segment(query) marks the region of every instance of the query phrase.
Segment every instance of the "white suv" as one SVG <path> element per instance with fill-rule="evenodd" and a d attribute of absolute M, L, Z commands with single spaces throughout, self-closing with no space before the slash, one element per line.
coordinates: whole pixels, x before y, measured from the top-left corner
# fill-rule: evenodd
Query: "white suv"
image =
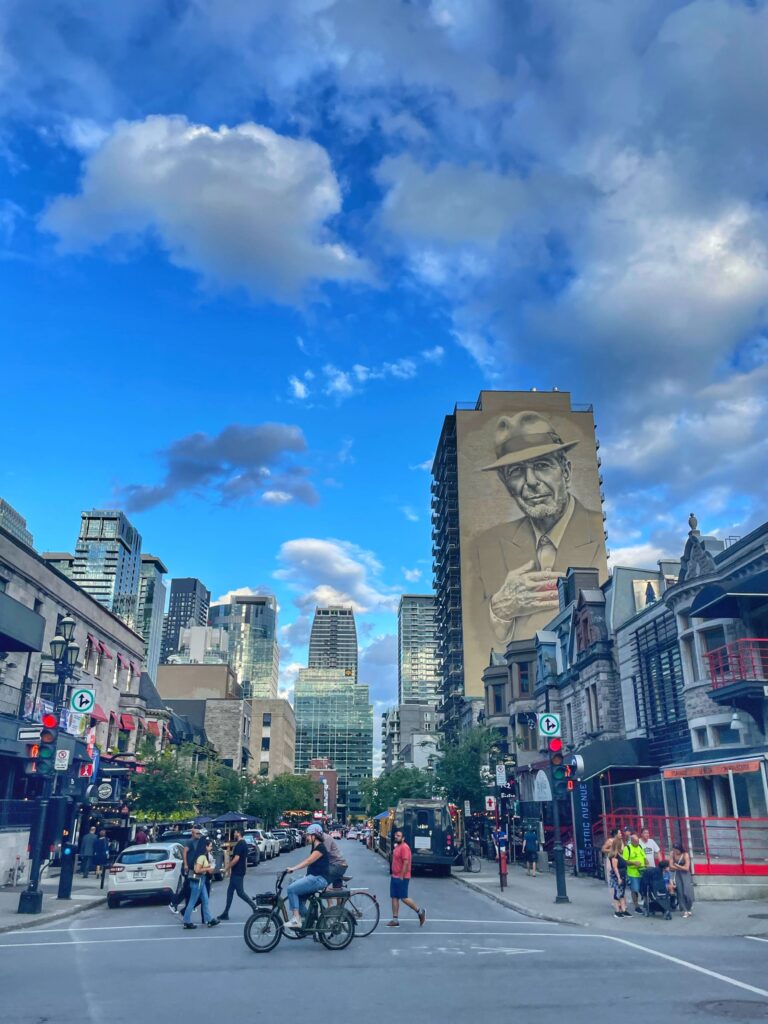
<path fill-rule="evenodd" d="M 170 842 L 129 846 L 120 853 L 108 870 L 107 889 L 107 904 L 110 909 L 116 909 L 123 899 L 145 898 L 151 896 L 161 896 L 167 901 L 182 891 L 183 850 L 181 844 Z"/>

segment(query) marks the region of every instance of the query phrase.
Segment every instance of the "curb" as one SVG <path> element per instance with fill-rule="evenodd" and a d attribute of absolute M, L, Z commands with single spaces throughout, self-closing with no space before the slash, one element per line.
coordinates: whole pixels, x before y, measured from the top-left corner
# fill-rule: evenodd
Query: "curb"
<path fill-rule="evenodd" d="M 470 889 L 483 895 L 506 908 L 511 909 L 527 917 L 554 923 L 569 925 L 584 928 L 590 927 L 582 921 L 578 921 L 568 918 L 551 915 L 534 910 L 504 896 L 489 891 L 484 887 L 479 885 L 460 875 L 452 873 L 451 878 Z"/>
<path fill-rule="evenodd" d="M 19 915 L 20 921 L 11 925 L 0 925 L 0 934 L 13 932 L 62 920 L 106 903 L 106 896 L 95 899 L 81 902 L 76 905 L 49 914 L 33 915 Z"/>

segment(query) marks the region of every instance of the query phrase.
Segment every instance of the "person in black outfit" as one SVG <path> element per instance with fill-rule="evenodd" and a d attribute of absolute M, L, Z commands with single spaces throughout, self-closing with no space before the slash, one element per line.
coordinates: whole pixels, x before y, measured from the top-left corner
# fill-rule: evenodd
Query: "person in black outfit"
<path fill-rule="evenodd" d="M 183 851 L 184 861 L 182 870 L 183 886 L 181 893 L 174 897 L 168 906 L 173 914 L 183 913 L 190 896 L 190 876 L 195 861 L 200 852 L 206 852 L 200 827 L 192 825 L 190 836 L 179 841 Z M 184 905 L 180 912 L 181 904 Z"/>
<path fill-rule="evenodd" d="M 230 878 L 227 892 L 225 909 L 223 913 L 219 915 L 219 920 L 229 921 L 229 912 L 235 893 L 239 896 L 239 898 L 248 904 L 252 911 L 256 911 L 256 906 L 244 891 L 244 883 L 247 867 L 248 844 L 244 841 L 242 830 L 234 829 L 235 844 L 232 851 L 232 856 L 229 863 L 228 871 Z"/>

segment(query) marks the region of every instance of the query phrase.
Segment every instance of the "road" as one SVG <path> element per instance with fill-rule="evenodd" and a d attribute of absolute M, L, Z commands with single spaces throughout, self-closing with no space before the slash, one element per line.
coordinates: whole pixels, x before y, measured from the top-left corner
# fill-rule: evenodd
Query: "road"
<path fill-rule="evenodd" d="M 140 904 L 88 911 L 65 923 L 0 935 L 0 984 L 3 1024 L 167 1024 L 181 1018 L 185 1024 L 210 1024 L 211 1019 L 283 1021 L 286 1013 L 346 1019 L 351 1011 L 379 1021 L 385 1014 L 435 1024 L 457 1021 L 506 1021 L 520 1013 L 526 1022 L 545 1014 L 567 1016 L 568 1024 L 593 1024 L 597 1016 L 665 1021 L 768 1021 L 768 944 L 744 938 L 666 938 L 658 935 L 623 939 L 522 917 L 451 880 L 417 876 L 412 883 L 412 896 L 427 909 L 428 921 L 420 930 L 416 916 L 403 907 L 401 928 L 389 930 L 387 863 L 355 843 L 345 843 L 355 884 L 370 886 L 382 902 L 382 923 L 372 937 L 355 940 L 347 950 L 334 952 L 310 941 L 282 941 L 271 954 L 252 954 L 241 937 L 248 907 L 236 899 L 230 920 L 216 928 L 185 932 L 164 906 Z M 248 873 L 249 892 L 271 889 L 277 867 L 297 862 L 304 854 L 297 850 Z M 213 887 L 213 909 L 222 910 L 225 886 L 220 883 Z"/>

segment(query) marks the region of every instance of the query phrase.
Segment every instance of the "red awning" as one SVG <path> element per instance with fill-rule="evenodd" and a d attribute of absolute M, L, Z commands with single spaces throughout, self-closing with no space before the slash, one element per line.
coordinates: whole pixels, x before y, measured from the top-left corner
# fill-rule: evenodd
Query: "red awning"
<path fill-rule="evenodd" d="M 107 722 L 109 719 L 101 706 L 97 703 L 96 703 L 90 714 L 91 719 L 97 722 Z"/>
<path fill-rule="evenodd" d="M 119 652 L 117 654 L 117 659 L 120 666 L 125 669 L 129 669 L 130 665 L 129 661 Z"/>
<path fill-rule="evenodd" d="M 110 711 L 110 720 L 118 721 L 118 716 L 114 711 Z"/>
<path fill-rule="evenodd" d="M 131 666 L 135 675 L 140 676 L 141 674 L 141 666 L 134 662 L 130 662 Z"/>
<path fill-rule="evenodd" d="M 113 658 L 112 654 L 103 641 L 99 641 L 99 646 L 104 656 L 109 659 Z"/>
<path fill-rule="evenodd" d="M 135 721 L 132 715 L 123 713 L 120 718 L 121 729 L 127 731 L 133 731 L 136 727 Z"/>
<path fill-rule="evenodd" d="M 87 639 L 91 644 L 94 648 L 99 649 L 99 642 L 95 636 L 91 633 L 87 633 Z"/>
<path fill-rule="evenodd" d="M 147 727 L 147 731 L 153 735 L 159 738 L 160 736 L 160 729 L 159 724 L 155 721 L 149 721 L 146 723 Z"/>

